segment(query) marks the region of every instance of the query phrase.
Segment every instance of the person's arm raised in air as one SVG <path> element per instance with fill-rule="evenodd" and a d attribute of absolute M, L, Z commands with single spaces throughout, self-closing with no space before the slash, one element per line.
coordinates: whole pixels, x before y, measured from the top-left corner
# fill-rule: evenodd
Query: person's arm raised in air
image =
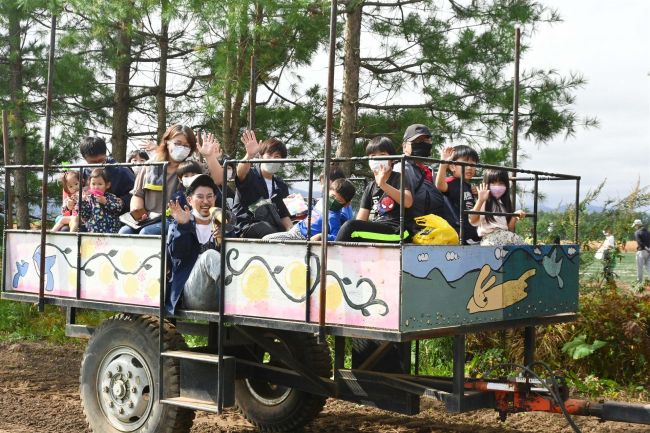
<path fill-rule="evenodd" d="M 481 183 L 478 188 L 478 198 L 472 210 L 473 211 L 481 211 L 482 207 L 486 202 L 489 197 L 490 192 L 487 184 Z M 476 214 L 470 214 L 468 219 L 471 225 L 476 226 L 478 225 L 480 219 L 480 215 Z"/>
<path fill-rule="evenodd" d="M 378 169 L 373 172 L 374 174 L 376 184 L 388 195 L 396 202 L 401 205 L 400 200 L 400 190 L 394 187 L 387 183 L 387 181 L 391 174 L 392 170 L 381 164 Z M 404 189 L 404 208 L 410 208 L 413 203 L 413 198 L 411 193 L 408 189 Z"/>
<path fill-rule="evenodd" d="M 206 160 L 209 173 L 215 184 L 220 185 L 223 183 L 223 168 L 217 159 L 222 153 L 221 145 L 214 135 L 211 133 L 201 133 L 202 143 L 197 142 L 197 148 L 199 152 Z"/>
<path fill-rule="evenodd" d="M 437 189 L 442 193 L 447 192 L 448 186 L 446 180 L 448 165 L 447 163 L 440 163 L 438 169 L 436 176 L 435 184 Z M 453 147 L 449 146 L 444 146 L 441 157 L 444 160 L 451 160 L 453 155 L 454 151 Z"/>
<path fill-rule="evenodd" d="M 251 130 L 247 130 L 242 134 L 241 141 L 245 147 L 246 153 L 243 159 L 247 160 L 254 159 L 258 155 L 261 142 L 258 142 L 255 135 L 255 132 Z M 239 163 L 236 170 L 238 180 L 243 182 L 246 178 L 251 166 L 250 163 Z"/>
<path fill-rule="evenodd" d="M 169 201 L 169 207 L 171 216 L 175 221 L 177 223 L 168 238 L 168 246 L 171 257 L 182 259 L 189 256 L 190 253 L 195 246 L 192 234 L 193 226 L 189 224 L 191 211 L 187 205 L 183 207 L 179 204 L 178 200 L 174 201 Z"/>

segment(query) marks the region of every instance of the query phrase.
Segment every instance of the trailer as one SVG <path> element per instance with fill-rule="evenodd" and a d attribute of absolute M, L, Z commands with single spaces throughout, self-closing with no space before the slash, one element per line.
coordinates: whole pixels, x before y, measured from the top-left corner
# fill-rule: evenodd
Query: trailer
<path fill-rule="evenodd" d="M 319 415 L 327 398 L 335 398 L 407 414 L 417 414 L 422 397 L 441 401 L 449 412 L 464 412 L 484 408 L 494 408 L 502 417 L 525 410 L 563 413 L 578 432 L 569 415 L 591 415 L 602 419 L 650 424 L 650 405 L 570 400 L 565 382 L 556 372 L 538 373 L 545 365 L 535 360 L 535 326 L 573 321 L 577 317 L 579 293 L 578 275 L 580 252 L 577 242 L 577 208 L 574 243 L 542 245 L 537 239 L 537 190 L 540 179 L 574 182 L 578 204 L 580 177 L 512 168 L 518 181 L 531 180 L 534 186 L 533 237 L 531 244 L 502 247 L 450 245 L 379 244 L 231 239 L 221 243 L 221 279 L 215 290 L 219 300 L 219 311 L 179 310 L 170 318 L 164 312 L 167 277 L 165 218 L 161 237 L 47 232 L 45 211 L 39 232 L 4 226 L 2 299 L 63 307 L 66 312 L 66 335 L 89 338 L 80 369 L 80 396 L 88 425 L 93 432 L 188 433 L 196 410 L 221 413 L 225 407 L 236 406 L 255 427 L 264 432 L 296 431 Z M 465 374 L 466 334 L 503 329 L 519 329 L 524 335 L 525 349 L 522 364 L 514 367 L 522 373 L 510 378 L 468 378 Z M 453 337 L 453 374 L 449 377 L 432 377 L 419 373 L 418 341 L 446 336 Z M 42 166 L 5 166 L 5 192 L 11 190 L 10 173 L 16 170 L 39 170 L 46 180 L 50 169 L 64 169 L 48 165 L 50 112 L 55 21 L 53 17 L 44 161 Z M 334 49 L 330 51 L 325 157 L 308 162 L 311 182 L 315 163 L 329 168 L 331 145 Z M 77 322 L 77 309 L 92 309 L 116 313 L 95 328 Z M 183 335 L 205 335 L 207 344 L 189 349 Z M 337 1 L 332 2 L 331 42 L 335 39 Z M 394 157 L 403 169 L 410 156 Z M 44 181 L 42 204 L 46 210 L 47 185 Z M 5 194 L 5 213 L 12 213 Z M 435 164 L 442 161 L 418 158 Z M 82 170 L 85 166 L 64 167 Z"/>

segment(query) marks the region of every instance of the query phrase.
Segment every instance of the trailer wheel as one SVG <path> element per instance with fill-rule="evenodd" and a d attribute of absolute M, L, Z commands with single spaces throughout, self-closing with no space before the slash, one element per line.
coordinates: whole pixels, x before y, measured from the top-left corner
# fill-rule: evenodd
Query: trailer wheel
<path fill-rule="evenodd" d="M 246 419 L 262 432 L 283 432 L 297 430 L 313 420 L 321 411 L 325 403 L 326 397 L 316 395 L 300 390 L 258 380 L 240 379 L 235 382 L 235 391 L 236 405 Z M 299 361 L 310 371 L 322 377 L 331 377 L 331 361 L 330 354 L 327 344 L 319 344 L 314 336 L 298 332 L 266 331 L 261 336 L 280 350 L 290 352 L 293 357 Z M 258 347 L 238 356 L 267 364 L 285 367 L 285 365 Z"/>
<path fill-rule="evenodd" d="M 91 431 L 98 433 L 183 433 L 190 431 L 195 412 L 174 406 L 160 404 L 158 397 L 159 376 L 158 371 L 159 346 L 158 339 L 160 329 L 158 319 L 150 316 L 138 316 L 119 314 L 103 322 L 97 329 L 90 340 L 83 357 L 80 373 L 80 393 L 86 421 Z M 179 368 L 176 359 L 165 358 L 163 364 L 166 395 L 173 396 L 179 393 Z M 184 340 L 171 324 L 165 322 L 164 333 L 164 350 L 181 349 L 186 347 Z"/>

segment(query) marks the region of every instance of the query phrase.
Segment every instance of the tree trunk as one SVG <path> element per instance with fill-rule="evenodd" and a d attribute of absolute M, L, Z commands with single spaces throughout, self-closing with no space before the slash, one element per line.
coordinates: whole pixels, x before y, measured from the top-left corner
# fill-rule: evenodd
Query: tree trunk
<path fill-rule="evenodd" d="M 359 90 L 360 60 L 360 44 L 363 1 L 358 1 L 346 14 L 345 42 L 344 47 L 344 66 L 343 89 L 341 107 L 340 140 L 336 153 L 336 157 L 349 157 L 353 155 L 353 148 L 355 143 Z M 350 163 L 345 163 L 342 167 L 346 174 L 350 175 L 354 165 Z"/>
<path fill-rule="evenodd" d="M 226 68 L 225 68 L 227 75 L 224 80 L 224 104 L 222 126 L 223 135 L 222 138 L 222 143 L 225 153 L 231 156 L 233 156 L 234 145 L 230 127 L 231 123 L 232 103 L 231 87 L 232 83 L 232 78 L 230 75 L 230 55 L 227 55 L 226 62 Z"/>
<path fill-rule="evenodd" d="M 14 11 L 9 13 L 9 45 L 10 53 L 9 58 L 11 75 L 10 86 L 10 96 L 12 108 L 11 123 L 11 128 L 14 144 L 14 163 L 19 166 L 27 163 L 26 127 L 24 118 L 23 107 L 26 98 L 23 92 L 23 81 L 22 60 L 20 14 Z M 15 196 L 17 228 L 22 229 L 29 229 L 29 216 L 27 178 L 27 171 L 18 169 L 15 173 Z"/>
<path fill-rule="evenodd" d="M 125 163 L 126 157 L 128 122 L 128 118 L 130 103 L 130 91 L 129 87 L 131 63 L 131 37 L 128 32 L 129 22 L 120 22 L 117 38 L 118 43 L 117 58 L 117 66 L 115 70 L 115 91 L 113 101 L 113 114 L 112 135 L 111 139 L 112 145 L 112 154 L 116 161 Z"/>
<path fill-rule="evenodd" d="M 166 96 L 167 66 L 169 46 L 169 20 L 164 16 L 169 2 L 166 0 L 162 0 L 161 19 L 161 31 L 159 39 L 160 58 L 159 67 L 159 74 L 158 91 L 156 96 L 157 118 L 157 142 L 159 143 L 167 127 L 166 104 Z"/>

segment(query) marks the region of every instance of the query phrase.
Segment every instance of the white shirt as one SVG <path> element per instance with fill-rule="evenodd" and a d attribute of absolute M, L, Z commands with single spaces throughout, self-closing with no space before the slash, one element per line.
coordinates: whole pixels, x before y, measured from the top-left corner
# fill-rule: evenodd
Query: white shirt
<path fill-rule="evenodd" d="M 196 227 L 196 232 L 199 243 L 202 245 L 206 243 L 211 239 L 212 233 L 212 229 L 211 224 L 198 224 L 197 222 Z"/>
<path fill-rule="evenodd" d="M 486 215 L 481 215 L 477 224 L 471 224 L 477 228 L 478 236 L 482 237 L 493 232 L 497 230 L 508 230 L 507 217 L 503 216 L 499 216 L 493 215 L 494 221 L 487 222 Z M 485 212 L 485 202 L 481 207 L 480 211 Z"/>
<path fill-rule="evenodd" d="M 268 197 L 270 198 L 272 197 L 273 187 L 273 180 L 264 178 L 264 180 L 265 180 L 268 192 Z"/>

